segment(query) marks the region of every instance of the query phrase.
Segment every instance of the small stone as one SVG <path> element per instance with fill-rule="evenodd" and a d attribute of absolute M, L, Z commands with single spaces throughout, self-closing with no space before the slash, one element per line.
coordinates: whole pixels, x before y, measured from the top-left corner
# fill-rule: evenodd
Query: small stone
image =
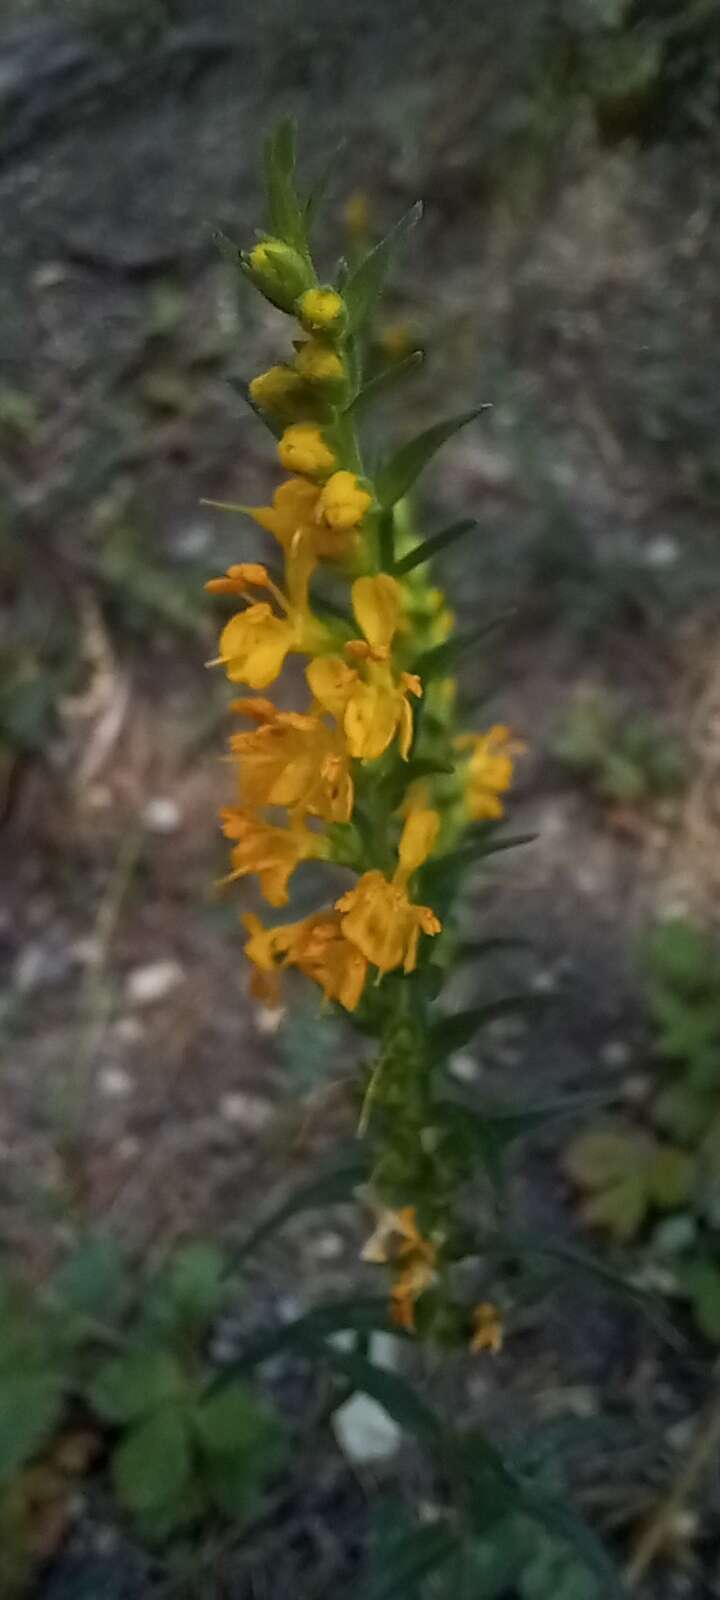
<path fill-rule="evenodd" d="M 468 1052 L 455 1052 L 448 1061 L 448 1071 L 459 1081 L 465 1083 L 473 1083 L 479 1075 L 479 1067 L 477 1062 Z"/>
<path fill-rule="evenodd" d="M 65 946 L 56 946 L 38 940 L 29 942 L 21 951 L 16 961 L 13 974 L 15 987 L 21 994 L 29 994 L 39 989 L 61 982 L 67 974 L 69 953 Z"/>
<path fill-rule="evenodd" d="M 97 1081 L 100 1092 L 108 1098 L 120 1099 L 126 1097 L 133 1092 L 135 1085 L 130 1075 L 122 1067 L 106 1067 L 99 1072 Z"/>
<path fill-rule="evenodd" d="M 534 991 L 539 994 L 548 994 L 553 992 L 557 986 L 557 980 L 555 974 L 549 970 L 540 970 L 533 975 L 531 981 L 531 986 Z"/>
<path fill-rule="evenodd" d="M 260 1132 L 272 1118 L 274 1110 L 272 1103 L 260 1096 L 243 1091 L 233 1091 L 224 1095 L 219 1102 L 219 1111 L 224 1120 L 240 1125 L 252 1132 Z"/>
<path fill-rule="evenodd" d="M 140 1006 L 153 1004 L 165 998 L 176 989 L 184 979 L 184 970 L 178 962 L 172 959 L 165 959 L 135 968 L 128 975 L 126 981 L 126 998 L 130 1004 Z"/>
<path fill-rule="evenodd" d="M 266 1036 L 272 1036 L 277 1033 L 284 1019 L 285 1013 L 285 1007 L 270 1008 L 263 1006 L 258 1006 L 254 1014 L 255 1025 L 259 1034 Z"/>
<path fill-rule="evenodd" d="M 134 1135 L 126 1135 L 119 1141 L 115 1147 L 115 1154 L 118 1160 L 123 1163 L 129 1163 L 136 1160 L 140 1152 L 140 1141 Z"/>
<path fill-rule="evenodd" d="M 659 535 L 649 541 L 644 550 L 644 558 L 647 565 L 656 569 L 661 569 L 676 564 L 680 554 L 680 549 L 676 540 L 670 536 L 664 535 Z"/>
<path fill-rule="evenodd" d="M 628 1104 L 635 1105 L 641 1104 L 647 1099 L 653 1083 L 647 1074 L 636 1073 L 628 1076 L 623 1081 L 621 1089 L 622 1097 Z"/>
<path fill-rule="evenodd" d="M 369 1396 L 360 1393 L 355 1395 L 335 1412 L 332 1421 L 332 1427 L 339 1447 L 347 1459 L 355 1464 L 385 1460 L 396 1454 L 401 1442 L 401 1433 L 399 1427 L 379 1403 Z"/>
<path fill-rule="evenodd" d="M 319 1235 L 312 1243 L 312 1250 L 316 1260 L 330 1262 L 336 1260 L 343 1255 L 345 1248 L 345 1242 L 340 1234 L 328 1231 Z"/>
<path fill-rule="evenodd" d="M 161 835 L 168 835 L 178 830 L 181 822 L 181 814 L 179 806 L 173 798 L 165 796 L 156 796 L 147 801 L 143 811 L 143 823 L 150 832 Z"/>
<path fill-rule="evenodd" d="M 110 789 L 106 784 L 96 783 L 89 786 L 86 792 L 85 797 L 86 803 L 90 809 L 99 811 L 108 809 L 112 803 L 112 793 Z"/>
<path fill-rule="evenodd" d="M 606 1041 L 601 1050 L 601 1059 L 604 1065 L 615 1068 L 623 1068 L 628 1064 L 631 1056 L 631 1048 L 627 1041 L 617 1038 Z"/>
<path fill-rule="evenodd" d="M 115 1038 L 120 1044 L 132 1046 L 138 1044 L 144 1039 L 146 1030 L 143 1024 L 134 1016 L 128 1015 L 120 1018 L 116 1021 L 113 1031 Z"/>

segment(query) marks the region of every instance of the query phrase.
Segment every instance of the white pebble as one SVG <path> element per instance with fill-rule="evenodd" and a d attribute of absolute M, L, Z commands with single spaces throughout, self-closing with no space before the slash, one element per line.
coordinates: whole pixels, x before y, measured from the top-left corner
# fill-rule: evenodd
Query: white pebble
<path fill-rule="evenodd" d="M 135 968 L 128 975 L 126 981 L 126 998 L 130 1004 L 141 1006 L 153 1004 L 167 997 L 184 979 L 184 970 L 176 960 L 165 959 Z"/>
<path fill-rule="evenodd" d="M 120 1067 L 106 1067 L 99 1072 L 97 1081 L 100 1092 L 107 1097 L 117 1099 L 126 1097 L 133 1092 L 135 1086 L 130 1074 Z"/>
<path fill-rule="evenodd" d="M 257 1095 L 242 1091 L 234 1091 L 224 1095 L 219 1102 L 219 1111 L 224 1120 L 238 1124 L 253 1132 L 258 1132 L 267 1126 L 273 1115 L 273 1106 L 271 1102 Z"/>
<path fill-rule="evenodd" d="M 395 1422 L 378 1402 L 364 1394 L 358 1393 L 336 1411 L 332 1420 L 332 1427 L 339 1446 L 346 1458 L 353 1463 L 364 1463 L 388 1459 L 396 1453 L 402 1440 L 400 1430 Z"/>
<path fill-rule="evenodd" d="M 181 824 L 181 812 L 177 803 L 173 798 L 162 796 L 150 798 L 144 808 L 143 815 L 143 822 L 148 831 L 161 835 L 167 835 L 176 831 Z"/>

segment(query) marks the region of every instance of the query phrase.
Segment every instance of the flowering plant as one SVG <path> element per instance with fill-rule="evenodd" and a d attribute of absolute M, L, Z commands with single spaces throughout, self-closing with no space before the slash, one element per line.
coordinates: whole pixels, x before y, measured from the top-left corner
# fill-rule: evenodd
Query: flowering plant
<path fill-rule="evenodd" d="M 231 844 L 229 880 L 255 876 L 270 907 L 286 905 L 290 877 L 304 860 L 324 861 L 353 875 L 347 888 L 301 920 L 265 922 L 250 912 L 244 916 L 253 996 L 276 1007 L 286 969 L 299 969 L 374 1042 L 374 1055 L 362 1066 L 360 1130 L 369 1151 L 366 1197 L 376 1219 L 364 1259 L 389 1264 L 391 1320 L 405 1330 L 495 1351 L 501 1346 L 501 1321 L 492 1301 L 458 1299 L 451 1271 L 472 1244 L 458 1213 L 458 1197 L 478 1154 L 458 1133 L 458 1104 L 443 1093 L 448 1056 L 485 1020 L 479 1011 L 444 1019 L 437 998 L 457 941 L 453 906 L 461 879 L 497 843 L 518 743 L 503 725 L 472 733 L 458 728 L 454 664 L 488 626 L 458 633 L 445 596 L 432 577 L 432 558 L 475 525 L 462 521 L 423 541 L 410 532 L 401 505 L 426 462 L 477 410 L 434 426 L 367 471 L 357 423 L 378 390 L 415 363 L 414 357 L 365 383 L 362 363 L 368 328 L 394 246 L 420 214 L 417 206 L 351 270 L 342 263 L 335 284 L 320 282 L 307 238 L 314 205 L 297 197 L 293 129 L 284 124 L 268 142 L 267 169 L 271 230 L 248 252 L 222 245 L 251 284 L 297 324 L 292 356 L 251 380 L 246 399 L 275 436 L 278 461 L 285 474 L 268 506 L 225 506 L 251 517 L 275 541 L 282 570 L 249 560 L 235 564 L 206 587 L 239 604 L 221 631 L 217 660 L 232 683 L 256 692 L 231 702 L 240 726 L 229 742 L 238 795 L 222 812 L 222 827 Z M 296 710 L 282 709 L 267 695 L 292 655 L 301 658 L 304 676 Z M 321 580 L 331 575 L 348 600 L 332 609 L 324 599 Z"/>

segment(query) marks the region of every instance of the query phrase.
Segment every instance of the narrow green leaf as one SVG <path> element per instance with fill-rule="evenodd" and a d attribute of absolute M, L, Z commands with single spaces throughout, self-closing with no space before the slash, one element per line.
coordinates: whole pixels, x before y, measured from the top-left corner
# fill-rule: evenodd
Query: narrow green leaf
<path fill-rule="evenodd" d="M 380 562 L 382 569 L 388 572 L 392 572 L 394 565 L 394 549 L 395 531 L 394 516 L 392 510 L 383 510 L 380 514 L 378 520 L 378 538 Z"/>
<path fill-rule="evenodd" d="M 476 645 L 507 623 L 515 615 L 514 611 L 508 611 L 489 621 L 471 628 L 457 632 L 445 641 L 422 654 L 414 664 L 414 669 L 425 683 L 434 677 L 443 676 L 453 672 L 460 658 Z"/>
<path fill-rule="evenodd" d="M 442 1523 L 417 1528 L 400 1538 L 384 1555 L 381 1571 L 377 1571 L 370 1579 L 366 1578 L 355 1592 L 357 1600 L 407 1600 L 408 1595 L 419 1593 L 415 1586 L 445 1565 L 460 1549 L 459 1537 Z"/>
<path fill-rule="evenodd" d="M 215 229 L 212 233 L 212 239 L 221 256 L 233 267 L 237 270 L 242 270 L 242 253 L 240 247 L 219 229 Z"/>
<path fill-rule="evenodd" d="M 265 171 L 271 227 L 274 234 L 286 243 L 306 254 L 307 248 L 305 217 L 296 192 L 294 180 L 295 162 L 295 127 L 292 119 L 284 119 L 265 142 Z"/>
<path fill-rule="evenodd" d="M 351 1152 L 346 1159 L 325 1173 L 298 1186 L 282 1201 L 272 1209 L 241 1244 L 235 1254 L 235 1259 L 242 1259 L 251 1253 L 289 1219 L 305 1211 L 347 1201 L 356 1187 L 368 1176 L 368 1156 L 364 1153 Z"/>
<path fill-rule="evenodd" d="M 688 1361 L 689 1345 L 667 1319 L 656 1296 L 634 1284 L 626 1277 L 607 1266 L 605 1262 L 588 1252 L 526 1232 L 504 1235 L 504 1245 L 515 1256 L 558 1262 L 559 1266 L 594 1279 L 609 1291 L 631 1301 L 642 1312 L 665 1341 Z M 697 1370 L 703 1370 L 699 1362 Z"/>
<path fill-rule="evenodd" d="M 334 1333 L 350 1330 L 361 1331 L 390 1330 L 387 1300 L 379 1297 L 360 1296 L 327 1303 L 276 1329 L 268 1329 L 247 1345 L 234 1364 L 234 1371 L 250 1371 L 288 1345 L 306 1349 Z"/>
<path fill-rule="evenodd" d="M 499 952 L 517 950 L 527 950 L 532 948 L 531 941 L 518 937 L 490 937 L 480 940 L 463 942 L 456 949 L 455 956 L 458 961 L 476 961 Z"/>
<path fill-rule="evenodd" d="M 432 558 L 478 525 L 476 519 L 464 519 L 429 537 L 399 560 L 393 568 L 395 576 L 400 576 L 408 573 Z"/>
<path fill-rule="evenodd" d="M 423 364 L 424 352 L 417 349 L 401 360 L 390 364 L 361 387 L 347 407 L 348 412 L 356 413 L 373 403 L 377 398 L 391 389 Z"/>
<path fill-rule="evenodd" d="M 435 424 L 414 439 L 399 448 L 380 469 L 376 476 L 376 494 L 381 505 L 391 507 L 410 490 L 424 467 L 446 441 L 490 407 L 483 405 L 448 420 Z"/>
<path fill-rule="evenodd" d="M 396 1372 L 376 1365 L 357 1352 L 340 1350 L 333 1346 L 322 1344 L 322 1357 L 334 1371 L 348 1380 L 356 1391 L 368 1395 L 384 1408 L 401 1429 L 424 1442 L 442 1448 L 445 1440 L 445 1431 L 443 1422 L 418 1394 L 411 1384 Z M 318 1341 L 315 1337 L 312 1341 L 318 1349 Z"/>
<path fill-rule="evenodd" d="M 189 1441 L 184 1419 L 172 1408 L 167 1406 L 140 1426 L 130 1431 L 113 1455 L 113 1477 L 118 1497 L 123 1505 L 134 1513 L 143 1514 L 180 1499 L 189 1482 L 191 1467 Z"/>
<path fill-rule="evenodd" d="M 468 1009 L 449 1016 L 434 1024 L 430 1030 L 428 1043 L 430 1050 L 440 1060 L 465 1047 L 481 1028 L 507 1015 L 517 1015 L 538 1009 L 548 1000 L 544 995 L 519 994 L 500 998 L 481 1006 Z"/>
<path fill-rule="evenodd" d="M 394 249 L 405 234 L 418 223 L 422 215 L 422 203 L 417 201 L 398 221 L 385 237 L 369 252 L 352 273 L 345 284 L 343 293 L 348 309 L 351 331 L 355 331 L 366 323 L 370 317 L 382 289 Z"/>
<path fill-rule="evenodd" d="M 304 209 L 306 228 L 309 233 L 326 193 L 335 168 L 347 145 L 347 139 L 341 139 L 331 153 L 319 177 L 308 194 Z"/>

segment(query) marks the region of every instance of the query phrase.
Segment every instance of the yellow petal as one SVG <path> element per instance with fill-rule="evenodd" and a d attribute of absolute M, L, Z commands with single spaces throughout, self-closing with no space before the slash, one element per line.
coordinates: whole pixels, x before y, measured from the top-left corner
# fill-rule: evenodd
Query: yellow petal
<path fill-rule="evenodd" d="M 358 682 L 347 704 L 344 717 L 344 728 L 350 753 L 355 759 L 370 760 L 378 758 L 387 749 L 393 738 L 397 724 L 399 707 L 395 695 L 380 686 Z"/>
<path fill-rule="evenodd" d="M 352 587 L 352 602 L 357 621 L 370 645 L 375 649 L 383 650 L 388 648 L 396 631 L 400 614 L 400 590 L 396 580 L 385 573 L 374 577 L 363 577 L 356 580 Z"/>
<path fill-rule="evenodd" d="M 439 813 L 430 809 L 413 811 L 406 819 L 399 845 L 399 855 L 400 867 L 405 880 L 423 864 L 431 853 L 436 840 L 440 824 Z"/>
<path fill-rule="evenodd" d="M 337 654 L 315 658 L 306 668 L 306 678 L 313 695 L 322 707 L 337 718 L 342 717 L 345 707 L 357 681 L 357 673 L 344 662 Z"/>
<path fill-rule="evenodd" d="M 259 689 L 267 686 L 278 677 L 287 654 L 294 642 L 294 628 L 289 622 L 275 616 L 268 604 L 259 603 L 232 617 L 223 629 L 220 640 L 220 657 L 231 682 L 246 682 L 252 688 Z"/>

